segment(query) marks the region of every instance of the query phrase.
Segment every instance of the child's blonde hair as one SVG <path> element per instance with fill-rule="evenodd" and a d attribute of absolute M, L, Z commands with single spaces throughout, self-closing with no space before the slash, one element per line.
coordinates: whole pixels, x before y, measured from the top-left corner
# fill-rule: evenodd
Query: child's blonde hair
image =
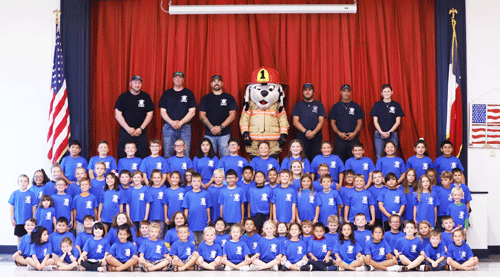
<path fill-rule="evenodd" d="M 328 216 L 327 220 L 327 224 L 332 223 L 337 223 L 337 224 L 339 223 L 339 219 L 338 216 L 331 214 L 333 215 Z"/>
<path fill-rule="evenodd" d="M 438 229 L 432 229 L 434 230 L 430 231 L 429 235 L 431 236 L 429 237 L 439 237 L 440 240 L 442 236 L 441 230 L 440 232 Z"/>
<path fill-rule="evenodd" d="M 211 226 L 207 226 L 206 228 L 205 226 L 203 233 L 204 235 L 210 233 L 215 234 L 216 232 L 215 228 Z"/>
<path fill-rule="evenodd" d="M 220 168 L 219 169 L 215 169 L 213 172 L 213 176 L 217 175 L 217 174 L 223 177 L 223 178 L 225 177 L 224 170 Z"/>
<path fill-rule="evenodd" d="M 149 227 L 150 230 L 155 230 L 159 231 L 161 229 L 159 224 L 155 222 L 149 225 Z"/>
<path fill-rule="evenodd" d="M 271 220 L 268 220 L 263 223 L 263 227 L 265 227 L 271 225 L 272 225 L 273 228 L 274 226 L 275 231 L 277 227 L 275 223 Z"/>
<path fill-rule="evenodd" d="M 451 194 L 459 193 L 459 194 L 463 196 L 464 194 L 464 192 L 462 188 L 457 186 L 455 187 L 451 190 Z"/>
<path fill-rule="evenodd" d="M 452 180 L 453 178 L 453 174 L 449 171 L 443 171 L 440 176 L 441 179 L 448 179 Z"/>
<path fill-rule="evenodd" d="M 365 180 L 365 179 L 364 175 L 360 174 L 355 174 L 353 180 L 359 179 L 358 178 L 363 180 L 364 182 Z"/>

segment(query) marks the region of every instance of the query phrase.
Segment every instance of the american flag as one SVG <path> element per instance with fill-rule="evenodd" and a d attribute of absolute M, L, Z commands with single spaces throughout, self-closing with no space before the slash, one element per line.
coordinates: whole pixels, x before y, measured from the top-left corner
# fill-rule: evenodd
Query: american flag
<path fill-rule="evenodd" d="M 473 144 L 500 144 L 500 105 L 478 104 L 473 104 L 472 107 L 471 142 Z"/>
<path fill-rule="evenodd" d="M 59 162 L 65 152 L 68 148 L 68 140 L 70 133 L 70 124 L 67 95 L 66 82 L 64 68 L 64 62 L 59 25 L 56 21 L 56 35 L 54 57 L 52 73 L 51 91 L 53 95 L 50 105 L 49 118 L 49 126 L 47 141 L 49 148 L 47 156 L 49 160 L 53 163 Z"/>

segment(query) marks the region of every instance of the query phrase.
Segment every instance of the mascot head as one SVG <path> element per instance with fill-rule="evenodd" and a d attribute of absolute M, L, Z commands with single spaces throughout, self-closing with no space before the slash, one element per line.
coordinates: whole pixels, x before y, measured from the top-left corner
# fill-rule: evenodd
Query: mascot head
<path fill-rule="evenodd" d="M 256 104 L 259 109 L 265 110 L 277 102 L 279 102 L 279 112 L 281 112 L 284 106 L 284 91 L 283 84 L 279 80 L 279 74 L 275 69 L 263 67 L 256 70 L 252 73 L 251 82 L 247 87 L 245 95 L 245 99 L 244 109 L 248 110 L 250 101 L 252 101 Z"/>

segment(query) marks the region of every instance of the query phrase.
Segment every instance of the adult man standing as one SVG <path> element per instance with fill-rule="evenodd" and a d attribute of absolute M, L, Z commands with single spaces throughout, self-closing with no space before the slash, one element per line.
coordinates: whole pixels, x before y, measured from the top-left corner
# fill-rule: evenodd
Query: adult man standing
<path fill-rule="evenodd" d="M 183 72 L 178 71 L 174 73 L 173 78 L 174 87 L 167 90 L 162 94 L 158 105 L 160 108 L 161 115 L 165 122 L 163 129 L 163 135 L 164 155 L 167 159 L 173 155 L 173 150 L 174 144 L 177 139 L 181 139 L 185 142 L 187 155 L 189 157 L 191 144 L 191 126 L 190 122 L 195 114 L 197 104 L 193 92 L 183 86 L 184 82 L 184 76 Z"/>
<path fill-rule="evenodd" d="M 137 149 L 136 156 L 140 158 L 144 158 L 148 156 L 147 139 L 146 131 L 145 129 L 150 122 L 153 116 L 154 105 L 149 94 L 141 90 L 143 84 L 143 80 L 140 76 L 136 75 L 131 78 L 129 91 L 122 93 L 117 100 L 115 104 L 115 117 L 121 127 L 119 133 L 119 139 L 117 151 L 117 159 L 126 157 L 126 153 L 124 152 L 125 144 L 128 142 L 135 142 Z"/>
<path fill-rule="evenodd" d="M 201 99 L 199 107 L 199 116 L 201 121 L 205 127 L 205 137 L 211 140 L 215 152 L 219 151 L 219 157 L 227 156 L 229 154 L 228 145 L 228 141 L 230 137 L 231 129 L 230 124 L 235 118 L 238 107 L 233 96 L 227 93 L 222 90 L 223 83 L 221 75 L 214 75 L 211 79 L 212 92 L 206 95 Z"/>
<path fill-rule="evenodd" d="M 309 161 L 312 161 L 320 152 L 321 143 L 323 139 L 322 130 L 326 114 L 323 103 L 313 99 L 314 93 L 314 86 L 310 83 L 303 84 L 303 101 L 299 102 L 294 106 L 292 114 L 293 120 L 293 124 L 297 130 L 296 138 L 302 141 L 306 155 Z"/>
<path fill-rule="evenodd" d="M 352 101 L 351 97 L 352 93 L 351 85 L 345 84 L 341 86 L 341 92 L 342 100 L 333 105 L 329 113 L 329 117 L 332 129 L 335 135 L 335 139 L 334 154 L 338 155 L 342 160 L 345 163 L 347 159 L 353 156 L 352 151 L 353 145 L 357 142 L 359 142 L 358 134 L 361 129 L 362 123 L 362 119 L 365 117 L 363 111 L 359 105 Z"/>

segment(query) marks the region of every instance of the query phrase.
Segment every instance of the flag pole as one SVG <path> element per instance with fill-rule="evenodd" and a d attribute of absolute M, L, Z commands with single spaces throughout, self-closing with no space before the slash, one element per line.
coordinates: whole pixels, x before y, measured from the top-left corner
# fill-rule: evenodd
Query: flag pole
<path fill-rule="evenodd" d="M 59 25 L 60 27 L 59 20 L 59 16 L 61 13 L 61 11 L 56 9 L 57 10 L 52 11 L 54 12 L 52 13 L 56 15 L 56 20 L 55 18 L 56 22 L 57 30 L 59 30 Z"/>

